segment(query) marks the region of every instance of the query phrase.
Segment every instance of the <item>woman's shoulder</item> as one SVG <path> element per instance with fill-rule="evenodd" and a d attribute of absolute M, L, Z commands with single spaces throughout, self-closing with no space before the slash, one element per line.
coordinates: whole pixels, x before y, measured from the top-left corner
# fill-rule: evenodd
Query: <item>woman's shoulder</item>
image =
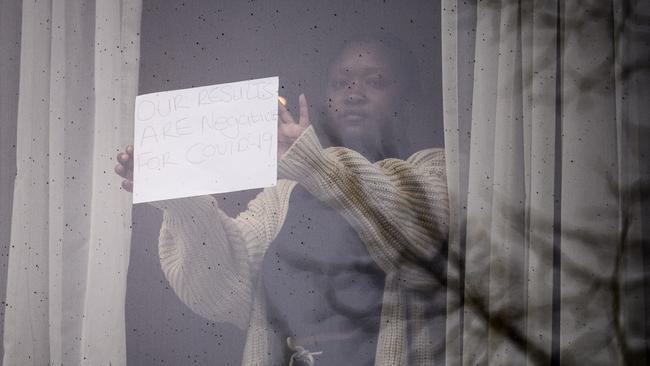
<path fill-rule="evenodd" d="M 413 154 L 405 160 L 395 159 L 388 159 L 380 161 L 375 164 L 384 171 L 395 177 L 402 178 L 418 176 L 423 177 L 429 177 L 436 176 L 446 181 L 446 171 L 445 154 L 443 148 L 427 148 L 419 151 Z"/>
<path fill-rule="evenodd" d="M 378 161 L 374 164 L 387 169 L 395 169 L 399 167 L 409 166 L 416 169 L 445 168 L 445 153 L 444 148 L 429 148 L 418 151 L 404 160 L 393 158 Z"/>
<path fill-rule="evenodd" d="M 444 166 L 445 162 L 445 155 L 444 148 L 428 148 L 419 151 L 411 155 L 406 161 L 414 165 L 420 166 L 424 166 L 434 164 L 440 164 Z"/>
<path fill-rule="evenodd" d="M 420 171 L 424 172 L 425 175 L 430 176 L 437 176 L 446 180 L 446 170 L 445 153 L 444 148 L 428 148 L 417 152 L 410 156 L 406 161 Z"/>

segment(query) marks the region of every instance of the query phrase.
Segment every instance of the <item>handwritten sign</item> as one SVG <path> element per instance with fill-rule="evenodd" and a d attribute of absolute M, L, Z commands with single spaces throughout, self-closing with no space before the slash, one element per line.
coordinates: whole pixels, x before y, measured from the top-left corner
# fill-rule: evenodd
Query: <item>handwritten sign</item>
<path fill-rule="evenodd" d="M 133 203 L 138 203 L 272 186 L 277 182 L 277 147 L 278 77 L 272 77 L 245 81 L 142 95 L 136 97 L 134 145 L 134 178 Z"/>

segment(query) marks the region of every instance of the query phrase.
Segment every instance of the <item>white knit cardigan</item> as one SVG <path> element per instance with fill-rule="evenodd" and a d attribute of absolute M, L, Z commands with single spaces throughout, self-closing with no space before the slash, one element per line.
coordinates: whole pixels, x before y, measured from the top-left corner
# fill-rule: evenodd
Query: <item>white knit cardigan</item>
<path fill-rule="evenodd" d="M 427 260 L 438 254 L 448 235 L 448 207 L 444 155 L 441 149 L 422 150 L 406 160 L 390 159 L 372 163 L 356 152 L 340 147 L 323 149 L 310 126 L 286 153 L 279 163 L 280 179 L 276 187 L 266 189 L 250 202 L 246 211 L 233 219 L 220 210 L 214 197 L 205 196 L 159 202 L 155 205 L 165 211 L 159 241 L 160 262 L 166 277 L 179 298 L 195 312 L 213 321 L 231 323 L 248 332 L 243 359 L 243 366 L 268 365 L 269 340 L 273 335 L 267 329 L 264 298 L 258 277 L 265 252 L 280 230 L 286 216 L 291 192 L 297 181 L 321 201 L 337 210 L 357 232 L 373 259 L 386 273 L 380 326 L 375 365 L 432 365 L 434 353 L 431 334 L 421 301 L 407 301 L 407 289 L 428 289 L 439 284 L 432 277 L 428 269 L 413 263 L 412 258 Z"/>

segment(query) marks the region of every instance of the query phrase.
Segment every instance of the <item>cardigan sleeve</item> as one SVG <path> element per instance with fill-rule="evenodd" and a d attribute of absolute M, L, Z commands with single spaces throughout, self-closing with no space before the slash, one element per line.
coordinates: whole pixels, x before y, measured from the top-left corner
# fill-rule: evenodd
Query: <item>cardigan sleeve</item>
<path fill-rule="evenodd" d="M 287 152 L 279 164 L 279 173 L 284 178 L 295 180 L 324 202 L 337 209 L 355 229 L 374 260 L 387 273 L 397 274 L 410 288 L 429 288 L 443 281 L 439 268 L 444 261 L 442 255 L 448 234 L 448 200 L 445 171 L 444 152 L 440 149 L 429 149 L 420 151 L 406 160 L 390 159 L 372 163 L 355 151 L 340 147 L 323 149 L 310 126 Z"/>
<path fill-rule="evenodd" d="M 257 277 L 264 253 L 280 229 L 286 215 L 289 196 L 296 183 L 279 179 L 276 187 L 265 190 L 249 203 L 247 210 L 235 218 L 228 217 L 219 207 L 211 195 L 158 202 L 153 205 L 163 210 L 163 219 L 159 240 L 159 254 L 162 269 L 172 288 L 182 301 L 196 313 L 213 321 L 232 323 L 242 329 L 247 329 L 253 298 L 253 285 Z"/>

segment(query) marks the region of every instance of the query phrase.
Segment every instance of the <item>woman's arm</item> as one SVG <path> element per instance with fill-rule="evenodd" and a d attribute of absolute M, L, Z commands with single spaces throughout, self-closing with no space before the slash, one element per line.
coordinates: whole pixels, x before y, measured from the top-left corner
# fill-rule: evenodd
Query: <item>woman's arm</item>
<path fill-rule="evenodd" d="M 448 201 L 443 151 L 439 149 L 423 150 L 406 160 L 388 159 L 373 164 L 356 152 L 342 147 L 323 149 L 311 126 L 296 141 L 279 164 L 279 172 L 284 177 L 299 182 L 318 198 L 336 208 L 356 230 L 368 248 L 373 259 L 388 273 L 398 273 L 413 288 L 427 288 L 437 284 L 439 278 L 432 268 L 433 263 L 442 259 L 440 254 L 446 242 L 448 233 Z"/>
<path fill-rule="evenodd" d="M 218 207 L 215 199 L 211 195 L 159 202 L 153 205 L 164 210 L 159 242 L 159 252 L 162 269 L 171 286 L 184 303 L 195 312 L 213 321 L 230 322 L 243 329 L 247 328 L 252 302 L 253 285 L 256 279 L 264 252 L 279 230 L 286 215 L 289 195 L 295 183 L 280 179 L 276 187 L 265 190 L 249 203 L 247 210 L 234 219 L 229 217 Z"/>

